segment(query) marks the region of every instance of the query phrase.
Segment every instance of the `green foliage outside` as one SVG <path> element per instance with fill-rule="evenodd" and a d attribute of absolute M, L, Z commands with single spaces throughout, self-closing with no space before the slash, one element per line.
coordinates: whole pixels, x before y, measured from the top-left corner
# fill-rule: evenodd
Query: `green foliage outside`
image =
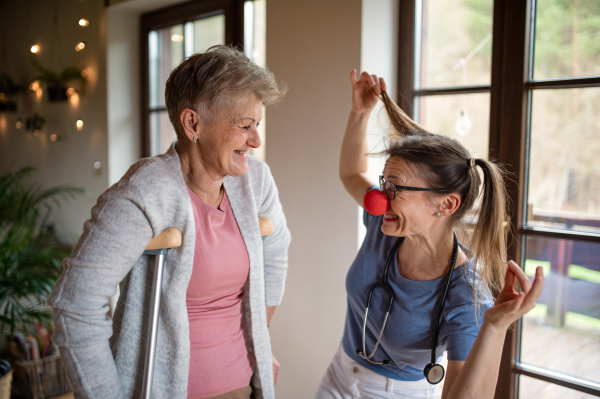
<path fill-rule="evenodd" d="M 15 331 L 20 331 L 27 335 L 31 335 L 37 322 L 48 326 L 53 316 L 46 305 L 46 301 L 53 289 L 61 270 L 62 260 L 68 253 L 59 247 L 54 228 L 50 220 L 52 209 L 84 193 L 83 189 L 66 184 L 47 188 L 36 185 L 28 187 L 24 186 L 24 180 L 34 172 L 34 168 L 26 167 L 13 172 L 7 172 L 0 176 L 0 332 L 8 331 L 10 341 Z"/>

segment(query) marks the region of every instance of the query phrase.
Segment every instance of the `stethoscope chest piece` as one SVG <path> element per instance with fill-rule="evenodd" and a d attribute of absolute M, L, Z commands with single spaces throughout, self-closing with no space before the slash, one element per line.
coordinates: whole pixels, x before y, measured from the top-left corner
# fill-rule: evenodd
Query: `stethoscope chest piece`
<path fill-rule="evenodd" d="M 428 382 L 433 385 L 437 384 L 443 380 L 445 373 L 444 367 L 438 364 L 433 364 L 429 363 L 424 369 L 424 374 Z"/>

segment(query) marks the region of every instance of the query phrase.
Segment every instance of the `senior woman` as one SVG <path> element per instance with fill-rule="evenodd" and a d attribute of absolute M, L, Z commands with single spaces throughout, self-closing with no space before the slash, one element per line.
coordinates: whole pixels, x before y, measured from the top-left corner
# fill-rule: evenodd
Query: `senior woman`
<path fill-rule="evenodd" d="M 445 136 L 433 134 L 414 122 L 386 95 L 384 80 L 363 72 L 358 80 L 354 70 L 351 75 L 353 104 L 342 147 L 339 176 L 350 195 L 361 205 L 368 188 L 375 188 L 366 176 L 368 151 L 366 142 L 367 120 L 380 97 L 392 124 L 392 143 L 384 153 L 388 157 L 380 181 L 379 191 L 368 193 L 381 197 L 384 207 L 378 217 L 365 212 L 366 237 L 346 277 L 348 307 L 342 343 L 320 384 L 316 397 L 320 399 L 381 398 L 493 398 L 504 337 L 508 325 L 532 308 L 541 292 L 543 277 L 539 267 L 533 287 L 515 262 L 506 263 L 506 238 L 503 223 L 506 218 L 504 185 L 500 167 L 484 159 L 474 159 L 460 143 Z M 476 214 L 477 220 L 469 248 L 459 243 L 455 231 L 466 214 Z M 477 166 L 483 173 L 481 204 L 476 207 L 475 202 L 479 195 L 480 179 Z M 524 292 L 518 294 L 513 288 L 517 278 Z M 441 365 L 443 352 L 447 352 L 447 370 Z M 492 308 L 492 294 L 498 294 L 496 304 Z M 440 383 L 445 376 L 443 391 Z"/>
<path fill-rule="evenodd" d="M 149 240 L 165 229 L 175 227 L 183 232 L 183 245 L 168 252 L 164 274 L 153 393 L 156 398 L 274 398 L 274 388 L 271 347 L 267 327 L 275 306 L 281 302 L 287 267 L 287 253 L 290 237 L 274 181 L 267 165 L 249 154 L 250 149 L 259 147 L 261 143 L 257 128 L 261 121 L 263 104 L 272 104 L 284 96 L 271 73 L 249 61 L 240 51 L 224 46 L 214 46 L 205 53 L 194 55 L 183 61 L 171 74 L 166 87 L 166 106 L 178 138 L 165 154 L 142 160 L 133 165 L 121 180 L 101 195 L 70 258 L 64 260 L 64 270 L 49 301 L 54 310 L 55 333 L 53 340 L 58 345 L 77 398 L 131 398 L 140 396 L 143 370 L 143 355 L 147 332 L 147 310 L 152 276 L 148 257 L 142 254 Z M 275 232 L 262 241 L 258 221 L 259 216 L 270 217 Z M 121 282 L 122 289 L 113 320 L 107 316 L 108 301 Z"/>

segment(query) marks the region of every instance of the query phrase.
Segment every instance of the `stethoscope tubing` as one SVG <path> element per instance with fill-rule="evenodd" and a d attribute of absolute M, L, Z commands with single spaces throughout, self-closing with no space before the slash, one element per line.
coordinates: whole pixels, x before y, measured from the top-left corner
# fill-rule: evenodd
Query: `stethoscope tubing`
<path fill-rule="evenodd" d="M 365 314 L 362 331 L 362 353 L 358 348 L 355 352 L 357 355 L 373 364 L 386 365 L 390 363 L 390 360 L 376 361 L 372 359 L 380 343 L 391 309 L 393 301 L 393 291 L 387 281 L 388 271 L 394 255 L 403 241 L 405 237 L 399 237 L 388 255 L 382 276 L 379 282 L 375 283 L 370 290 L 367 298 Z M 369 355 L 367 355 L 366 346 L 366 327 L 369 310 L 373 292 L 380 287 L 384 288 L 388 293 L 390 298 L 383 324 L 373 350 Z M 456 233 L 453 231 L 453 249 L 452 258 L 445 285 L 443 294 L 438 304 L 438 309 L 437 316 L 434 321 L 434 331 L 432 341 L 431 364 L 435 366 L 437 358 L 436 352 L 439 335 L 439 330 L 440 320 L 447 297 L 456 263 L 458 252 L 458 241 Z"/>

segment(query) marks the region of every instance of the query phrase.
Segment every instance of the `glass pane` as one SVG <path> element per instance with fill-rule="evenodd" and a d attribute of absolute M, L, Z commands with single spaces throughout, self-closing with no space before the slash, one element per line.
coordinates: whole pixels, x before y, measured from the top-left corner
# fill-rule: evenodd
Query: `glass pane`
<path fill-rule="evenodd" d="M 194 53 L 203 53 L 211 46 L 219 44 L 225 44 L 225 15 L 221 14 L 216 16 L 197 20 L 193 22 L 194 42 Z"/>
<path fill-rule="evenodd" d="M 526 399 L 535 398 L 542 399 L 593 399 L 597 397 L 557 385 L 536 379 L 521 375 L 519 377 L 519 399 Z"/>
<path fill-rule="evenodd" d="M 531 125 L 531 138 L 528 199 L 529 207 L 528 224 L 535 226 L 549 226 L 584 231 L 600 231 L 600 168 L 598 162 L 600 151 L 600 117 L 600 87 L 580 89 L 539 90 L 533 91 Z"/>
<path fill-rule="evenodd" d="M 574 0 L 570 1 L 556 0 L 537 0 L 536 5 L 535 39 L 534 52 L 534 79 L 540 79 L 564 77 L 576 77 L 594 75 L 600 75 L 600 18 L 600 2 L 596 0 Z"/>
<path fill-rule="evenodd" d="M 420 66 L 416 65 L 415 84 L 416 88 L 423 88 L 491 84 L 492 27 L 493 0 L 423 0 L 417 2 L 417 38 L 420 32 L 420 46 L 417 45 L 417 60 L 420 59 Z"/>
<path fill-rule="evenodd" d="M 543 266 L 545 276 L 544 288 L 535 308 L 523 318 L 520 358 L 522 362 L 531 364 L 593 381 L 600 382 L 600 356 L 596 356 L 600 351 L 600 244 L 538 237 L 528 237 L 526 241 L 525 273 L 533 277 L 536 266 Z M 534 395 L 524 397 L 540 397 Z"/>
<path fill-rule="evenodd" d="M 179 65 L 184 56 L 184 25 L 177 25 L 152 32 L 149 35 L 149 60 L 150 108 L 165 107 L 165 100 L 164 93 L 166 85 L 166 81 L 174 68 Z"/>
<path fill-rule="evenodd" d="M 416 99 L 419 118 L 420 123 L 432 132 L 446 135 L 456 139 L 460 142 L 470 151 L 473 157 L 488 159 L 489 131 L 489 111 L 490 97 L 489 93 L 478 93 L 476 94 L 444 95 L 419 97 Z"/>
<path fill-rule="evenodd" d="M 150 156 L 154 156 L 166 152 L 176 137 L 175 131 L 169 119 L 167 111 L 156 111 L 150 113 Z"/>

